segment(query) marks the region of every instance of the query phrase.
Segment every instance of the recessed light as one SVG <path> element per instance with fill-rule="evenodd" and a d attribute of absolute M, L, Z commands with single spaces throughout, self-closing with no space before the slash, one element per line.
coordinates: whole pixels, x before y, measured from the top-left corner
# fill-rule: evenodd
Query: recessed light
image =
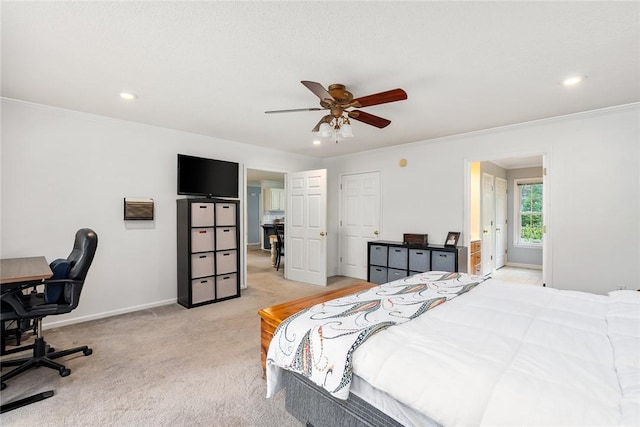
<path fill-rule="evenodd" d="M 576 85 L 580 83 L 585 79 L 586 79 L 586 76 L 573 76 L 567 78 L 562 82 L 564 86 L 572 86 Z"/>
<path fill-rule="evenodd" d="M 120 95 L 121 98 L 127 100 L 134 100 L 138 99 L 138 96 L 132 93 L 126 92 L 121 92 Z"/>
<path fill-rule="evenodd" d="M 313 143 L 313 145 L 321 145 L 321 141 L 319 140 L 314 140 Z"/>

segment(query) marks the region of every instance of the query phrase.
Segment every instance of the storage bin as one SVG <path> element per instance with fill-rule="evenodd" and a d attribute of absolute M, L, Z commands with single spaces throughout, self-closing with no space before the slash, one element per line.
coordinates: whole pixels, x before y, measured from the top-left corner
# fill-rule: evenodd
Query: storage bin
<path fill-rule="evenodd" d="M 205 279 L 197 279 L 192 281 L 192 304 L 196 304 L 202 302 L 209 301 L 215 299 L 214 283 L 213 278 L 209 278 Z"/>
<path fill-rule="evenodd" d="M 214 227 L 214 203 L 192 203 L 191 208 L 191 227 Z"/>
<path fill-rule="evenodd" d="M 237 250 L 230 250 L 228 251 L 216 252 L 216 260 L 217 274 L 221 275 L 234 272 L 237 272 Z"/>
<path fill-rule="evenodd" d="M 196 278 L 215 275 L 214 257 L 212 253 L 201 253 L 199 254 L 192 254 L 191 257 L 192 274 L 192 278 Z"/>
<path fill-rule="evenodd" d="M 408 276 L 407 270 L 403 270 L 388 268 L 387 282 L 391 282 Z"/>
<path fill-rule="evenodd" d="M 409 270 L 414 271 L 421 272 L 425 272 L 430 270 L 430 256 L 431 254 L 429 250 L 415 249 L 409 249 Z"/>
<path fill-rule="evenodd" d="M 431 270 L 438 271 L 455 272 L 455 252 L 433 251 L 432 256 L 431 266 Z"/>
<path fill-rule="evenodd" d="M 216 203 L 216 225 L 221 226 L 236 226 L 236 204 L 232 203 Z"/>
<path fill-rule="evenodd" d="M 216 227 L 216 250 L 236 249 L 236 227 Z"/>
<path fill-rule="evenodd" d="M 389 247 L 389 258 L 388 267 L 390 268 L 403 269 L 407 270 L 408 256 L 408 252 L 407 248 L 395 247 Z"/>
<path fill-rule="evenodd" d="M 387 255 L 388 247 L 380 245 L 370 245 L 370 264 L 382 266 L 387 266 Z"/>
<path fill-rule="evenodd" d="M 202 252 L 208 252 L 214 250 L 214 232 L 213 228 L 195 228 L 191 230 L 191 253 Z"/>
<path fill-rule="evenodd" d="M 377 284 L 382 284 L 387 282 L 387 277 L 388 275 L 386 267 L 381 267 L 371 266 L 369 272 L 369 282 Z"/>
<path fill-rule="evenodd" d="M 237 277 L 236 273 L 229 274 L 216 277 L 216 298 L 219 299 L 238 295 L 238 286 Z"/>

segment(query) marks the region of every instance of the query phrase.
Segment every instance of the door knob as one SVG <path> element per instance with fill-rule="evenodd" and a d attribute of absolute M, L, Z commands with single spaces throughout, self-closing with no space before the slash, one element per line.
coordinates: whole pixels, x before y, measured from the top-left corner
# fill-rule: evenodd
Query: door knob
<path fill-rule="evenodd" d="M 324 236 L 327 234 L 325 232 L 321 231 L 320 234 L 320 236 Z"/>
<path fill-rule="evenodd" d="M 376 236 L 379 235 L 379 231 L 377 230 L 375 230 L 374 233 Z"/>

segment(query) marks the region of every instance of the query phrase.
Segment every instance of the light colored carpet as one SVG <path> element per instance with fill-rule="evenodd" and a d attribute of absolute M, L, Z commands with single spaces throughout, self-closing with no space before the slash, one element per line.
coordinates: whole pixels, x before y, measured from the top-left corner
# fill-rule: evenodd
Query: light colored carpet
<path fill-rule="evenodd" d="M 266 385 L 260 365 L 260 323 L 257 311 L 261 308 L 289 300 L 350 285 L 361 280 L 342 277 L 331 278 L 329 288 L 287 281 L 271 266 L 268 253 L 250 250 L 249 260 L 248 289 L 242 291 L 242 297 L 188 310 L 176 304 L 44 331 L 45 339 L 58 350 L 88 344 L 93 350 L 93 355 L 86 357 L 81 353 L 60 359 L 73 373 L 63 379 L 56 371 L 42 367 L 20 375 L 7 381 L 8 387 L 0 393 L 3 403 L 51 389 L 55 391 L 54 397 L 0 415 L 0 425 L 8 426 L 301 426 L 299 422 L 285 411 L 283 392 L 271 399 L 265 399 Z"/>

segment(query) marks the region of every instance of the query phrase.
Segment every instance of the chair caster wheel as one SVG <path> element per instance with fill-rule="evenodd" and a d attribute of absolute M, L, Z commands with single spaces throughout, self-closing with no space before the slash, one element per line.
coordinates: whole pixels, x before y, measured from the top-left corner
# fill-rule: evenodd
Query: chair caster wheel
<path fill-rule="evenodd" d="M 72 370 L 65 368 L 63 368 L 59 370 L 59 373 L 61 377 L 65 377 L 70 375 L 71 371 Z"/>
<path fill-rule="evenodd" d="M 83 354 L 86 356 L 88 356 L 92 354 L 92 352 L 93 352 L 91 348 L 89 348 L 85 350 L 84 349 Z"/>
<path fill-rule="evenodd" d="M 7 387 L 5 383 L 1 383 L 0 391 L 1 390 L 3 390 Z"/>

